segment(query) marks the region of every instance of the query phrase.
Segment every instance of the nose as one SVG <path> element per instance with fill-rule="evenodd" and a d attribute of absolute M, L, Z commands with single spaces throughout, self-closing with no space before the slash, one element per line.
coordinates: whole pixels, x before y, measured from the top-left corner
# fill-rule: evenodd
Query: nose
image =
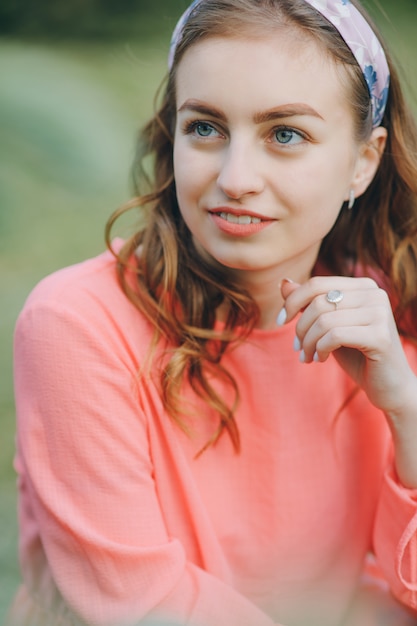
<path fill-rule="evenodd" d="M 217 180 L 218 185 L 225 195 L 232 199 L 237 200 L 248 195 L 258 194 L 264 189 L 264 183 L 261 168 L 261 158 L 254 146 L 248 142 L 231 140 L 224 152 L 220 171 Z"/>

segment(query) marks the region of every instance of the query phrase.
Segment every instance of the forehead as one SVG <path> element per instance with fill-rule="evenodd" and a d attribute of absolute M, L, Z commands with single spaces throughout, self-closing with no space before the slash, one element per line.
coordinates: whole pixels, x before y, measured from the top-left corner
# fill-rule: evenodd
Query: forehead
<path fill-rule="evenodd" d="M 267 108 L 291 102 L 301 102 L 322 110 L 345 117 L 349 110 L 346 83 L 346 76 L 339 65 L 311 38 L 294 29 L 287 31 L 280 29 L 275 33 L 260 37 L 215 37 L 204 39 L 190 46 L 178 64 L 176 86 L 178 106 L 181 107 L 181 100 L 191 97 L 210 100 L 217 98 L 255 108 Z"/>

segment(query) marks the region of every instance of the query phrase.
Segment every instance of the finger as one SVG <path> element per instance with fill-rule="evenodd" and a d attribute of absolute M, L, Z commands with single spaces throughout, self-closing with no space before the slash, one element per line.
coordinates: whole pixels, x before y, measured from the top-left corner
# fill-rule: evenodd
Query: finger
<path fill-rule="evenodd" d="M 353 347 L 363 349 L 367 348 L 371 350 L 371 344 L 374 340 L 370 338 L 373 316 L 367 314 L 359 309 L 340 311 L 336 314 L 332 312 L 321 315 L 307 330 L 303 337 L 295 342 L 295 347 L 299 346 L 302 352 L 300 357 L 303 362 L 310 362 L 313 360 L 318 360 L 322 361 L 326 360 L 331 352 L 341 347 Z M 360 340 L 358 347 L 357 337 L 361 334 L 355 333 L 358 328 L 367 328 L 368 343 L 366 347 Z M 297 328 L 297 338 L 299 337 Z"/>
<path fill-rule="evenodd" d="M 324 361 L 331 352 L 341 347 L 354 348 L 364 354 L 367 358 L 378 359 L 381 355 L 389 353 L 397 335 L 394 326 L 392 315 L 386 308 L 379 307 L 363 308 L 347 309 L 321 315 L 308 329 L 299 345 L 304 352 L 305 363 L 314 360 Z"/>
<path fill-rule="evenodd" d="M 290 294 L 300 286 L 300 284 L 295 282 L 290 279 L 286 278 L 284 278 L 281 283 L 280 287 L 282 296 L 284 298 L 284 302 L 287 299 Z"/>
<path fill-rule="evenodd" d="M 285 298 L 285 307 L 287 315 L 287 321 L 289 321 L 306 308 L 319 296 L 323 296 L 322 303 L 326 303 L 328 311 L 331 303 L 326 302 L 326 294 L 333 290 L 338 290 L 344 294 L 344 302 L 346 298 L 346 292 L 354 290 L 359 291 L 372 289 L 377 291 L 379 288 L 375 281 L 369 278 L 336 277 L 332 276 L 321 277 L 316 276 L 291 291 Z"/>
<path fill-rule="evenodd" d="M 341 348 L 353 349 L 363 354 L 366 358 L 378 360 L 378 355 L 380 351 L 379 342 L 374 339 L 370 341 L 371 332 L 370 331 L 370 325 L 363 325 L 361 326 L 339 326 L 330 330 L 317 341 L 315 345 L 315 350 L 311 359 L 312 360 L 323 362 L 329 357 L 331 353 L 335 352 Z"/>
<path fill-rule="evenodd" d="M 284 278 L 280 284 L 280 289 L 282 297 L 284 301 L 284 305 L 278 314 L 276 321 L 277 325 L 280 326 L 286 323 L 287 319 L 287 312 L 285 306 L 285 302 L 287 297 L 301 285 L 295 282 L 290 279 Z"/>
<path fill-rule="evenodd" d="M 322 333 L 337 325 L 370 323 L 372 319 L 386 324 L 390 322 L 393 316 L 388 296 L 384 290 L 377 288 L 343 291 L 343 299 L 336 304 L 328 301 L 326 295 L 321 294 L 313 299 L 303 313 L 297 323 L 296 332 L 298 338 L 302 344 L 308 331 L 315 325 Z M 359 312 L 357 316 L 351 317 L 354 310 Z"/>

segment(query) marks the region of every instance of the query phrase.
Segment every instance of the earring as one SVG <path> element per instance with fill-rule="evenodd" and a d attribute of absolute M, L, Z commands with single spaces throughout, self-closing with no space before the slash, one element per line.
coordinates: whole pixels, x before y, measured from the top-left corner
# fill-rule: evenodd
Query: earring
<path fill-rule="evenodd" d="M 350 210 L 353 208 L 355 201 L 355 194 L 354 189 L 350 189 L 349 195 L 348 206 L 347 208 Z"/>

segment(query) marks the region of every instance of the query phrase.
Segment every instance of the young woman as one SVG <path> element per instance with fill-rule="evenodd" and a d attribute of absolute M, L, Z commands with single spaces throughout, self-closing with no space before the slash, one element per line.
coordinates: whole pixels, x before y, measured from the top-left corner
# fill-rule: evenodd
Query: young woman
<path fill-rule="evenodd" d="M 137 197 L 122 211 L 140 206 L 147 223 L 127 241 L 111 240 L 112 217 L 107 234 L 111 251 L 46 278 L 31 295 L 19 319 L 16 335 L 17 467 L 20 484 L 21 563 L 24 582 L 11 612 L 10 623 L 19 626 L 168 624 L 198 626 L 399 626 L 417 621 L 417 135 L 392 64 L 376 30 L 355 0 L 196 0 L 179 22 L 171 45 L 169 78 L 160 109 L 141 134 L 136 169 Z"/>

